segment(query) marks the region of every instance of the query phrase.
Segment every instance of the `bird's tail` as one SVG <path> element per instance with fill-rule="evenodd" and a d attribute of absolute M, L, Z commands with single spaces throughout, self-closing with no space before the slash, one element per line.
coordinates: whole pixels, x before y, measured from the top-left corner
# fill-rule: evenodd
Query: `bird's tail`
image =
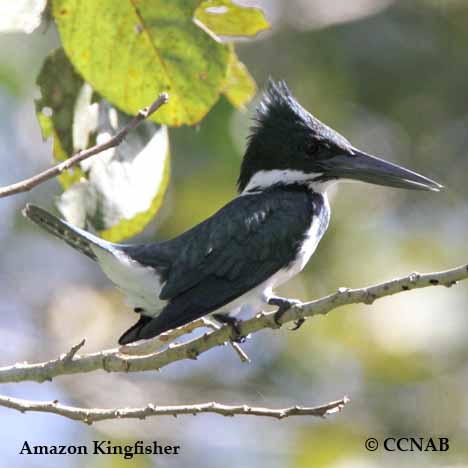
<path fill-rule="evenodd" d="M 27 204 L 23 211 L 23 215 L 57 237 L 61 239 L 75 249 L 94 260 L 98 260 L 93 250 L 92 246 L 107 250 L 111 244 L 97 237 L 58 218 L 47 211 L 35 205 Z"/>

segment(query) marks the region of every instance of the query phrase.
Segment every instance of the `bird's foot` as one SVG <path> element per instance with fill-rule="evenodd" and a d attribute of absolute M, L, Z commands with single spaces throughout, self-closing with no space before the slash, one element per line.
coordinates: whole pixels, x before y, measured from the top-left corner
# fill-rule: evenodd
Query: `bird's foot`
<path fill-rule="evenodd" d="M 295 331 L 299 329 L 305 323 L 306 319 L 304 318 L 300 318 L 294 322 L 294 326 L 288 329 L 291 331 Z"/>
<path fill-rule="evenodd" d="M 278 309 L 274 316 L 274 321 L 280 328 L 282 324 L 281 321 L 282 316 L 291 308 L 300 304 L 301 304 L 301 301 L 294 299 L 289 299 L 275 296 L 268 299 L 268 304 L 273 305 L 278 307 Z M 291 330 L 297 330 L 302 324 L 304 320 L 300 319 L 300 320 L 296 321 L 296 326 Z"/>
<path fill-rule="evenodd" d="M 240 321 L 238 319 L 227 314 L 218 313 L 211 316 L 216 319 L 220 323 L 229 325 L 233 332 L 234 337 L 230 339 L 236 343 L 242 343 L 246 341 L 246 337 L 242 335 L 239 325 L 240 325 Z"/>

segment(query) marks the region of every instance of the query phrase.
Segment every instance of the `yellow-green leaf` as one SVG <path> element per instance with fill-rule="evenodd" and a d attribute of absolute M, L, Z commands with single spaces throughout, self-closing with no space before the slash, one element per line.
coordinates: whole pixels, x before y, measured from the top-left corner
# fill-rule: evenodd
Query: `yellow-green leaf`
<path fill-rule="evenodd" d="M 144 209 L 136 210 L 134 216 L 129 218 L 121 217 L 120 221 L 110 227 L 99 232 L 101 237 L 110 241 L 115 242 L 128 238 L 141 232 L 157 213 L 161 207 L 170 179 L 170 154 L 166 127 L 162 127 L 160 131 L 162 133 L 158 138 L 168 141 L 165 143 L 162 141 L 158 142 L 158 147 L 155 153 L 150 148 L 150 153 L 155 160 L 159 159 L 162 161 L 157 161 L 156 170 L 152 175 L 151 180 L 141 180 L 136 179 L 134 184 L 149 184 L 154 187 L 153 192 L 153 198 L 148 208 Z M 147 169 L 150 170 L 155 164 L 149 163 Z M 128 196 L 132 196 L 131 192 Z"/>
<path fill-rule="evenodd" d="M 41 97 L 35 101 L 37 117 L 42 131 L 43 139 L 53 137 L 53 154 L 56 162 L 63 161 L 73 154 L 75 149 L 73 141 L 73 126 L 75 105 L 84 83 L 82 79 L 73 68 L 62 49 L 57 49 L 48 55 L 43 65 L 36 81 L 41 93 Z M 65 189 L 78 180 L 83 175 L 78 167 L 60 174 L 59 180 Z"/>
<path fill-rule="evenodd" d="M 224 94 L 234 107 L 240 109 L 244 109 L 246 105 L 250 102 L 255 95 L 257 87 L 254 80 L 243 63 L 238 58 L 233 48 L 232 48 L 225 88 L 224 89 Z"/>
<path fill-rule="evenodd" d="M 201 3 L 197 9 L 194 16 L 196 21 L 200 23 L 215 34 L 222 36 L 254 36 L 260 32 L 269 29 L 270 26 L 263 13 L 260 9 L 252 7 L 248 7 L 237 5 L 230 0 L 208 0 Z"/>
<path fill-rule="evenodd" d="M 65 219 L 75 225 L 84 228 L 91 226 L 103 238 L 115 242 L 120 241 L 141 232 L 154 216 L 161 206 L 169 182 L 170 164 L 170 154 L 167 127 L 156 128 L 156 124 L 145 122 L 132 131 L 121 145 L 86 161 L 86 177 L 73 185 L 58 199 L 58 206 Z M 121 113 L 115 114 L 115 109 L 104 103 L 100 103 L 100 115 L 97 141 L 101 142 L 123 126 L 129 118 Z"/>
<path fill-rule="evenodd" d="M 198 123 L 217 101 L 225 82 L 229 57 L 228 47 L 193 23 L 193 12 L 199 4 L 199 0 L 99 0 L 53 0 L 52 9 L 65 51 L 76 69 L 97 92 L 124 112 L 132 114 L 151 103 L 160 92 L 167 91 L 170 96 L 170 102 L 152 116 L 152 120 L 172 126 Z"/>

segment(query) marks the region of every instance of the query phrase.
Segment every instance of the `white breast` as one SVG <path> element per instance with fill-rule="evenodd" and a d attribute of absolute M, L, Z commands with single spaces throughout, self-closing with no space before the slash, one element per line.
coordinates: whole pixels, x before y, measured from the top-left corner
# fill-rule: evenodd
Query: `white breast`
<path fill-rule="evenodd" d="M 325 219 L 315 215 L 306 234 L 302 245 L 294 262 L 288 266 L 288 267 L 277 272 L 271 279 L 273 283 L 272 287 L 275 287 L 284 283 L 297 274 L 303 269 L 310 259 L 323 235 L 324 232 L 328 226 L 329 218 L 329 208 L 328 199 L 325 193 L 323 194 L 324 206 L 323 208 L 326 214 Z"/>
<path fill-rule="evenodd" d="M 303 243 L 294 262 L 286 268 L 280 270 L 265 281 L 250 291 L 225 306 L 216 312 L 229 312 L 232 314 L 236 314 L 242 309 L 246 308 L 250 309 L 250 313 L 255 313 L 260 312 L 273 294 L 273 289 L 278 286 L 283 284 L 300 272 L 305 266 L 314 252 L 324 232 L 328 226 L 329 218 L 329 206 L 326 194 L 322 194 L 324 199 L 325 219 L 315 215 L 307 232 Z"/>

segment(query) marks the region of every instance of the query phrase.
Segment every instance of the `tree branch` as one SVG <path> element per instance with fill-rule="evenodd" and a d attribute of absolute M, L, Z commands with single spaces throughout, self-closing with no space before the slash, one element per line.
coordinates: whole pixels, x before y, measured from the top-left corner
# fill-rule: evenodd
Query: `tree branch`
<path fill-rule="evenodd" d="M 96 145 L 86 150 L 81 151 L 62 162 L 36 175 L 24 180 L 5 187 L 0 187 L 0 198 L 27 191 L 48 180 L 59 175 L 68 169 L 79 164 L 82 161 L 92 156 L 114 147 L 120 145 L 130 131 L 137 127 L 141 122 L 145 120 L 162 106 L 168 102 L 169 97 L 167 93 L 161 93 L 157 99 L 149 106 L 140 110 L 136 116 L 122 129 L 105 143 Z"/>
<path fill-rule="evenodd" d="M 159 406 L 150 404 L 142 408 L 100 409 L 91 409 L 69 406 L 61 404 L 56 400 L 48 402 L 38 402 L 10 397 L 0 396 L 0 406 L 17 410 L 23 413 L 29 411 L 51 413 L 89 424 L 102 420 L 131 418 L 136 419 L 144 419 L 151 416 L 164 416 L 195 415 L 202 413 L 213 413 L 225 416 L 246 415 L 267 417 L 281 419 L 292 416 L 306 416 L 325 417 L 331 414 L 341 411 L 350 400 L 346 396 L 340 400 L 313 407 L 294 406 L 286 408 L 274 409 L 262 407 L 253 407 L 245 405 L 225 405 L 214 402 L 186 405 Z"/>
<path fill-rule="evenodd" d="M 141 341 L 121 346 L 120 348 L 120 352 L 130 355 L 139 355 L 150 354 L 160 350 L 165 345 L 180 337 L 188 334 L 199 328 L 209 328 L 213 330 L 219 330 L 221 326 L 206 318 L 202 317 L 187 324 L 162 333 L 155 338 Z M 239 357 L 242 362 L 251 362 L 249 357 L 237 342 L 230 341 L 229 344 Z"/>
<path fill-rule="evenodd" d="M 44 382 L 60 375 L 91 372 L 100 369 L 110 372 L 134 372 L 160 369 L 174 362 L 186 359 L 196 359 L 201 354 L 215 347 L 223 345 L 232 338 L 232 328 L 224 325 L 219 330 L 215 330 L 200 337 L 181 344 L 169 344 L 167 348 L 141 355 L 125 354 L 127 347 L 111 349 L 95 353 L 70 356 L 70 351 L 56 359 L 36 364 L 20 363 L 10 366 L 0 368 L 0 383 L 27 381 Z M 408 276 L 360 289 L 341 288 L 335 293 L 314 301 L 303 303 L 288 310 L 282 317 L 282 324 L 317 315 L 324 315 L 338 307 L 349 304 L 361 303 L 370 304 L 379 298 L 415 289 L 440 285 L 448 287 L 468 278 L 468 265 L 463 265 L 446 271 L 423 274 L 413 273 Z M 241 334 L 245 336 L 267 328 L 274 329 L 278 327 L 274 319 L 274 313 L 262 313 L 239 324 Z M 141 346 L 145 349 L 149 342 L 144 342 Z"/>

